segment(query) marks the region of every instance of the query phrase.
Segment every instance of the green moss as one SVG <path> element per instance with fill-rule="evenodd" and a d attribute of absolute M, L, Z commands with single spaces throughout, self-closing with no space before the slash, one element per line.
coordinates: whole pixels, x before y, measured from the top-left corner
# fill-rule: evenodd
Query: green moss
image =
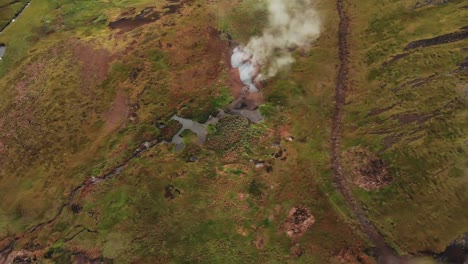
<path fill-rule="evenodd" d="M 245 118 L 240 116 L 228 115 L 220 120 L 216 125 L 216 131 L 211 135 L 209 135 L 206 144 L 207 147 L 218 151 L 224 151 L 232 149 L 237 147 L 244 146 L 249 142 L 252 138 L 251 132 L 249 128 L 249 121 Z"/>

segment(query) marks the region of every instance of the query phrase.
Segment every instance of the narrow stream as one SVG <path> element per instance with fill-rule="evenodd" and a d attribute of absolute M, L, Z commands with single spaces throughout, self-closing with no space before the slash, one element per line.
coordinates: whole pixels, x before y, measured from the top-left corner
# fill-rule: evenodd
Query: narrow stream
<path fill-rule="evenodd" d="M 32 0 L 31 0 L 27 2 L 14 16 L 4 27 L 0 29 L 0 34 L 5 30 L 14 22 L 21 16 L 27 7 L 31 4 Z"/>
<path fill-rule="evenodd" d="M 1 34 L 14 22 L 22 15 L 27 7 L 31 4 L 32 0 L 31 0 L 27 2 L 15 15 L 7 24 L 0 29 L 0 34 Z M 6 45 L 2 43 L 1 45 L 0 43 L 0 61 L 4 55 L 6 51 Z"/>

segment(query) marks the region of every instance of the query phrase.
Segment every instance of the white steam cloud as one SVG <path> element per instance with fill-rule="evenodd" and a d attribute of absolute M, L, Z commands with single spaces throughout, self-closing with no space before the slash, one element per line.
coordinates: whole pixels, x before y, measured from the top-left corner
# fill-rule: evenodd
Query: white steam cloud
<path fill-rule="evenodd" d="M 259 64 L 267 66 L 266 72 L 267 78 L 275 75 L 281 69 L 288 66 L 295 61 L 291 53 L 292 50 L 298 47 L 309 47 L 311 43 L 317 39 L 320 33 L 320 21 L 317 11 L 314 9 L 312 1 L 308 0 L 268 0 L 269 21 L 268 25 L 261 36 L 253 37 L 246 46 L 246 49 L 252 53 L 254 58 Z"/>
<path fill-rule="evenodd" d="M 313 5 L 313 0 L 266 0 L 267 2 L 269 17 L 268 23 L 262 34 L 251 38 L 246 46 L 238 48 L 234 50 L 231 62 L 233 67 L 239 69 L 243 83 L 253 92 L 256 92 L 255 82 L 275 76 L 280 70 L 288 67 L 295 61 L 292 53 L 297 47 L 306 48 L 310 47 L 311 43 L 317 39 L 320 33 L 320 20 L 318 14 Z M 264 75 L 258 74 L 260 65 L 262 67 Z"/>

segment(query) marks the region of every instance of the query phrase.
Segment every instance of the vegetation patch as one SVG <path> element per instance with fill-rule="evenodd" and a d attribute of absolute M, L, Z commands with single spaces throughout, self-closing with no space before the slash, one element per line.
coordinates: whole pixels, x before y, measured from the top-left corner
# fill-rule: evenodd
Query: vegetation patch
<path fill-rule="evenodd" d="M 183 126 L 178 121 L 174 120 L 169 120 L 167 123 L 163 124 L 161 124 L 160 135 L 162 139 L 168 142 L 171 142 L 173 137 L 178 133 Z"/>
<path fill-rule="evenodd" d="M 206 146 L 211 149 L 223 152 L 240 147 L 244 147 L 250 145 L 253 139 L 251 131 L 249 128 L 249 121 L 245 117 L 234 115 L 227 115 L 219 121 L 216 125 L 215 132 L 209 135 L 206 142 Z"/>

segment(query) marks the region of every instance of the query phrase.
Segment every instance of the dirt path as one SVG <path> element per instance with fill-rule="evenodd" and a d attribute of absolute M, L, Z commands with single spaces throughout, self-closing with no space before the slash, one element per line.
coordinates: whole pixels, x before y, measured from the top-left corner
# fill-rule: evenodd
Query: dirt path
<path fill-rule="evenodd" d="M 367 218 L 365 213 L 359 204 L 355 200 L 349 187 L 343 175 L 341 167 L 341 133 L 343 114 L 343 108 L 345 104 L 348 81 L 349 53 L 348 39 L 349 29 L 349 19 L 345 7 L 344 0 L 337 0 L 337 10 L 340 18 L 339 27 L 339 58 L 340 62 L 335 91 L 335 105 L 332 123 L 331 141 L 332 147 L 331 151 L 332 161 L 332 167 L 335 186 L 343 196 L 347 204 L 352 211 L 359 222 L 362 229 L 369 239 L 375 246 L 375 256 L 378 263 L 389 264 L 405 263 L 405 261 L 394 254 L 392 249 L 386 242 L 384 238 Z"/>

